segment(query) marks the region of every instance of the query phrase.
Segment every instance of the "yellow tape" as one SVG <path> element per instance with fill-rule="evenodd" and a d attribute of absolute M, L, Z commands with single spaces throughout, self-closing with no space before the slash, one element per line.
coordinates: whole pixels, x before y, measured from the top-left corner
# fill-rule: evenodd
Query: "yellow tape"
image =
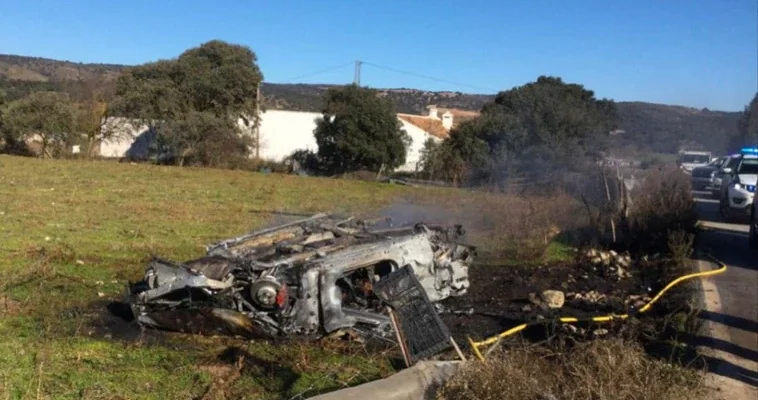
<path fill-rule="evenodd" d="M 694 273 L 682 276 L 672 281 L 661 290 L 647 303 L 639 309 L 638 313 L 643 313 L 648 311 L 665 293 L 678 284 L 684 281 L 696 278 L 703 278 L 723 273 L 727 270 L 727 265 L 718 261 L 720 268 L 715 270 Z M 519 332 L 527 328 L 530 323 L 524 323 L 509 329 L 501 333 L 478 342 L 473 341 L 469 336 L 468 339 L 470 345 L 475 355 L 480 361 L 485 361 L 478 347 L 490 345 L 501 339 Z M 593 317 L 589 319 L 594 322 L 609 322 L 615 320 L 621 320 L 629 318 L 629 314 L 624 314 L 620 315 L 610 315 Z M 556 320 L 562 323 L 572 323 L 579 322 L 580 319 L 575 317 L 561 317 Z"/>

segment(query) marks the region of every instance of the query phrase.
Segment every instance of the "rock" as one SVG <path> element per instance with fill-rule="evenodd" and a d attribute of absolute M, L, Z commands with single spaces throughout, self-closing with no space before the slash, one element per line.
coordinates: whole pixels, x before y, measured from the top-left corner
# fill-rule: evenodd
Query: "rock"
<path fill-rule="evenodd" d="M 593 335 L 596 336 L 603 336 L 608 334 L 610 332 L 606 329 L 601 329 L 603 328 L 593 331 Z"/>
<path fill-rule="evenodd" d="M 597 303 L 602 301 L 606 299 L 606 296 L 594 290 L 588 292 L 582 296 L 583 299 L 589 303 Z"/>
<path fill-rule="evenodd" d="M 617 258 L 618 257 L 618 253 L 612 250 L 610 252 L 609 250 L 609 255 L 614 258 Z"/>
<path fill-rule="evenodd" d="M 556 290 L 544 290 L 541 295 L 541 299 L 544 305 L 548 308 L 553 309 L 557 309 L 563 307 L 565 301 L 565 297 L 564 292 Z"/>
<path fill-rule="evenodd" d="M 552 394 L 544 394 L 539 397 L 539 400 L 558 400 L 557 397 Z"/>
<path fill-rule="evenodd" d="M 528 300 L 533 304 L 543 309 L 554 309 L 561 308 L 565 302 L 565 297 L 563 291 L 553 290 L 545 290 L 539 296 L 535 293 L 529 293 Z"/>
<path fill-rule="evenodd" d="M 532 311 L 532 306 L 530 305 L 524 305 L 521 310 L 522 312 L 526 312 L 527 313 Z"/>
<path fill-rule="evenodd" d="M 576 326 L 569 324 L 565 324 L 567 325 L 563 325 L 564 329 L 570 332 L 571 333 L 577 333 L 578 329 Z"/>
<path fill-rule="evenodd" d="M 598 254 L 597 250 L 593 249 L 591 249 L 587 251 L 586 255 L 588 258 L 592 258 L 597 256 Z"/>
<path fill-rule="evenodd" d="M 631 274 L 624 269 L 620 267 L 618 267 L 616 271 L 616 275 L 621 279 L 626 279 L 631 277 Z"/>
<path fill-rule="evenodd" d="M 79 265 L 83 265 L 85 264 L 84 261 L 80 260 L 76 260 L 76 264 Z"/>
<path fill-rule="evenodd" d="M 643 307 L 646 303 L 646 302 L 641 300 L 637 300 L 633 302 L 632 307 L 635 309 L 639 309 Z"/>
<path fill-rule="evenodd" d="M 534 318 L 536 318 L 536 320 L 543 320 L 546 318 L 542 315 L 538 315 Z"/>
<path fill-rule="evenodd" d="M 618 265 L 622 266 L 620 267 L 628 268 L 631 264 L 631 257 L 627 255 L 626 255 L 619 257 L 616 261 Z"/>
<path fill-rule="evenodd" d="M 601 264 L 603 261 L 602 257 L 596 256 L 592 258 L 591 257 L 590 262 L 593 264 Z"/>

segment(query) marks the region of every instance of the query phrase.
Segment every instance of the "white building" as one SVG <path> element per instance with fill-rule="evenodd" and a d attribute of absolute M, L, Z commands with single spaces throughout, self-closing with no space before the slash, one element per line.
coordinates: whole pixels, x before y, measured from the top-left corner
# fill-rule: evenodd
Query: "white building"
<path fill-rule="evenodd" d="M 260 157 L 264 159 L 280 161 L 287 157 L 297 150 L 306 149 L 316 152 L 318 148 L 313 133 L 316 127 L 316 120 L 321 117 L 322 113 L 279 110 L 269 110 L 261 113 L 260 130 Z M 439 142 L 449 137 L 449 132 L 453 125 L 453 114 L 446 112 L 439 118 L 437 108 L 430 108 L 429 115 L 397 114 L 405 132 L 410 136 L 412 141 L 406 155 L 406 163 L 396 170 L 406 172 L 414 172 L 419 168 L 420 154 L 424 144 L 429 138 Z M 122 118 L 114 118 L 104 124 L 103 129 L 115 130 L 120 133 L 100 143 L 99 154 L 103 157 L 146 159 L 149 145 L 154 138 L 154 134 L 147 127 Z M 245 133 L 252 133 L 249 129 L 245 129 Z"/>

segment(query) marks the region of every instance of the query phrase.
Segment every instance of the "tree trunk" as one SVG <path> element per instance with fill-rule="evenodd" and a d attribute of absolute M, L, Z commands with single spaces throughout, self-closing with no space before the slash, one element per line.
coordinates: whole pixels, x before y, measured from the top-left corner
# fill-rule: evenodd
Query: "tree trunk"
<path fill-rule="evenodd" d="M 609 189 L 606 172 L 603 169 L 602 173 L 603 181 L 605 188 L 607 200 L 607 203 L 606 207 L 610 221 L 612 233 L 612 239 L 613 243 L 616 243 L 616 230 L 614 218 L 615 210 L 613 210 L 613 205 Z"/>

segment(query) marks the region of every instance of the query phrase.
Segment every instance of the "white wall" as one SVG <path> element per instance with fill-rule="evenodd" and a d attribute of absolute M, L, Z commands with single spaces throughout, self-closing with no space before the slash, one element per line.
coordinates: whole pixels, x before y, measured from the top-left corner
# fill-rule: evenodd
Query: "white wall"
<path fill-rule="evenodd" d="M 424 144 L 428 138 L 432 138 L 439 143 L 442 140 L 430 134 L 420 128 L 402 119 L 399 119 L 401 122 L 405 131 L 411 137 L 412 142 L 406 154 L 406 160 L 405 164 L 399 167 L 396 171 L 409 172 L 414 172 L 421 168 L 419 164 L 421 153 Z"/>
<path fill-rule="evenodd" d="M 261 114 L 260 131 L 261 148 L 260 153 L 261 158 L 279 161 L 300 149 L 308 149 L 317 152 L 317 147 L 313 132 L 316 126 L 316 119 L 322 116 L 322 113 L 278 110 L 269 110 Z"/>
<path fill-rule="evenodd" d="M 105 157 L 122 158 L 128 155 L 140 158 L 146 157 L 147 153 L 147 146 L 150 138 L 147 138 L 149 130 L 147 125 L 143 124 L 138 124 L 128 119 L 118 117 L 118 118 L 108 118 L 101 128 L 103 132 L 112 131 L 113 133 L 109 139 L 101 141 L 100 146 L 100 156 Z"/>
<path fill-rule="evenodd" d="M 313 133 L 316 126 L 316 119 L 322 116 L 322 113 L 278 110 L 269 110 L 261 114 L 260 137 L 261 142 L 260 157 L 266 159 L 280 161 L 297 150 L 306 149 L 316 152 L 318 149 Z M 103 142 L 100 146 L 100 154 L 104 157 L 124 157 L 128 155 L 143 158 L 147 156 L 147 147 L 152 138 L 146 125 L 139 125 L 122 118 L 114 118 L 106 123 L 104 129 L 117 129 L 120 133 L 116 137 Z M 442 140 L 431 135 L 420 128 L 402 119 L 398 118 L 403 128 L 413 140 L 406 155 L 406 163 L 397 171 L 411 172 L 416 171 L 420 157 L 420 153 L 426 140 L 431 137 L 438 142 Z"/>

